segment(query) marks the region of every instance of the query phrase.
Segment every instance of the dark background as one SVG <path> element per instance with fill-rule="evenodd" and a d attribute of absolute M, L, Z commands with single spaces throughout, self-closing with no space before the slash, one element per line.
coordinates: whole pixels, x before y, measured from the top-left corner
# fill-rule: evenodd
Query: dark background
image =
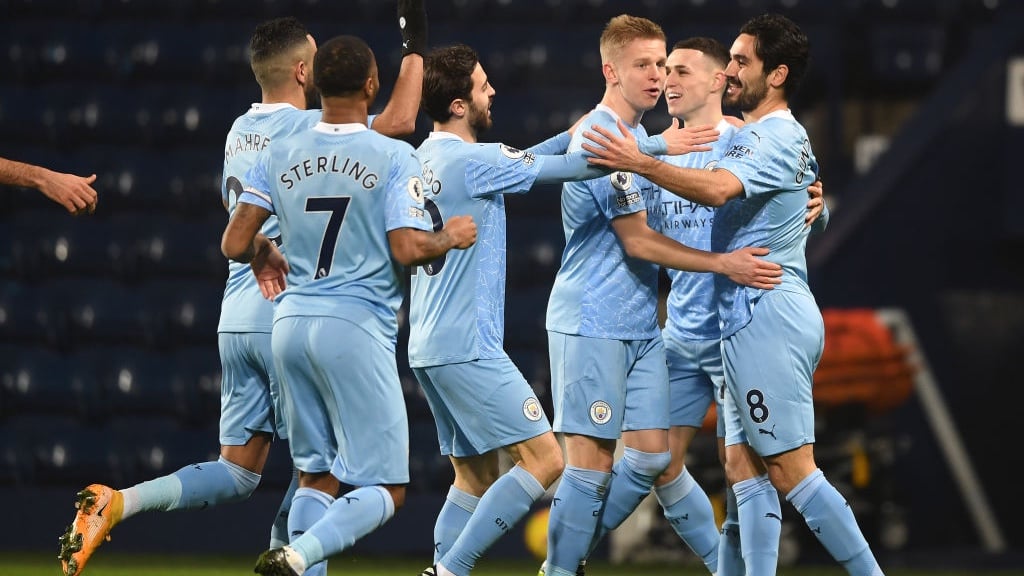
<path fill-rule="evenodd" d="M 959 486 L 917 396 L 881 414 L 853 406 L 820 410 L 819 463 L 850 500 L 874 549 L 891 563 L 964 557 L 973 565 L 1019 564 L 1024 536 L 1017 521 L 1022 509 L 1009 468 L 1019 450 L 1010 431 L 1022 382 L 1016 355 L 1024 352 L 1024 226 L 1019 218 L 1024 202 L 1018 171 L 1024 155 L 1024 129 L 1007 121 L 1007 61 L 1024 55 L 1024 10 L 1020 2 L 968 0 L 625 0 L 428 1 L 431 45 L 462 41 L 476 48 L 496 90 L 490 139 L 525 148 L 565 128 L 599 101 L 603 88 L 597 44 L 607 19 L 624 12 L 651 18 L 664 26 L 670 43 L 694 35 L 714 36 L 729 45 L 746 18 L 772 9 L 798 21 L 812 41 L 813 63 L 793 109 L 810 134 L 834 217 L 829 229 L 807 247 L 812 287 L 822 308 L 897 308 L 906 311 L 952 420 L 978 481 Z M 225 220 L 219 197 L 223 139 L 233 119 L 260 97 L 246 60 L 246 41 L 258 21 L 283 14 L 301 17 L 320 42 L 340 33 L 358 34 L 376 50 L 383 87 L 382 107 L 401 58 L 393 2 L 322 0 L 0 0 L 0 155 L 78 174 L 98 173 L 99 211 L 89 218 L 73 218 L 33 190 L 0 189 L 0 484 L 16 491 L 25 519 L 42 500 L 49 513 L 33 518 L 11 549 L 50 548 L 70 516 L 73 491 L 95 480 L 123 487 L 215 455 L 219 391 L 216 325 L 226 266 L 218 247 Z M 539 186 L 527 196 L 509 198 L 509 290 L 506 348 L 545 401 L 550 403 L 543 310 L 562 246 L 556 187 Z M 416 552 L 429 548 L 429 525 L 450 480 L 449 464 L 439 456 L 430 414 L 399 352 L 411 421 L 413 478 L 409 507 L 387 528 Z M 206 526 L 244 522 L 262 528 L 289 476 L 285 451 L 277 448 L 263 480 L 265 515 L 252 504 L 203 513 Z M 126 539 L 144 548 L 196 528 L 184 514 L 131 519 L 140 528 Z M 690 464 L 710 493 L 721 482 L 708 437 L 697 444 Z M 1002 546 L 981 537 L 964 494 L 991 507 Z M 797 524 L 798 562 L 820 559 L 821 549 Z M 853 452 L 867 457 L 871 473 L 867 484 L 851 480 Z M 651 133 L 669 125 L 663 102 L 643 119 Z M 413 145 L 431 129 L 422 114 Z M 866 153 L 872 142 L 885 142 L 877 155 Z M 163 529 L 170 537 L 143 537 Z"/>

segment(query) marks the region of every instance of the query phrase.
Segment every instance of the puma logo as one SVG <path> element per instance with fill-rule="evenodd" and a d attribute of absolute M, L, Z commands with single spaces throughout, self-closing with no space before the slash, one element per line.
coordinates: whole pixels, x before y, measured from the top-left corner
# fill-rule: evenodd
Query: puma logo
<path fill-rule="evenodd" d="M 772 512 L 769 512 L 765 514 L 765 518 L 773 518 L 780 521 L 781 522 L 782 520 L 780 516 Z"/>
<path fill-rule="evenodd" d="M 354 501 L 359 501 L 359 497 L 355 497 L 341 496 L 346 502 L 346 504 L 350 504 Z"/>
<path fill-rule="evenodd" d="M 762 428 L 758 428 L 759 434 L 767 435 L 770 435 L 773 439 L 777 440 L 776 436 L 774 433 L 775 426 L 774 423 L 771 429 L 772 430 L 766 430 Z"/>

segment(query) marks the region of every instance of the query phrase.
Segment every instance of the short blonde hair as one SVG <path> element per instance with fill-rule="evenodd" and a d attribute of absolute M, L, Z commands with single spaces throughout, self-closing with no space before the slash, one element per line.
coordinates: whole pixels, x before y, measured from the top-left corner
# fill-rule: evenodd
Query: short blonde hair
<path fill-rule="evenodd" d="M 664 31 L 658 24 L 646 18 L 624 14 L 613 17 L 606 25 L 600 39 L 600 50 L 602 63 L 608 63 L 616 59 L 621 51 L 629 42 L 639 39 L 654 39 L 666 42 L 666 37 Z"/>

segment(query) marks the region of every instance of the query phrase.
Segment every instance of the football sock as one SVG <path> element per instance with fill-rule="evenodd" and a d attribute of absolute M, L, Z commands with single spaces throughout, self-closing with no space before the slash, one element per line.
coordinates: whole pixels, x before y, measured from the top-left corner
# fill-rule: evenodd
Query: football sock
<path fill-rule="evenodd" d="M 435 564 L 447 553 L 462 532 L 481 499 L 455 487 L 451 486 L 448 492 L 445 502 L 436 519 L 434 529 L 434 560 Z"/>
<path fill-rule="evenodd" d="M 742 555 L 738 513 L 735 493 L 731 487 L 726 487 L 726 514 L 722 525 L 719 548 L 718 576 L 742 576 L 746 573 Z"/>
<path fill-rule="evenodd" d="M 457 576 L 468 576 L 483 553 L 492 546 L 495 541 L 515 526 L 529 511 L 533 503 L 544 495 L 545 489 L 528 471 L 517 465 L 501 476 L 480 498 L 478 507 L 451 548 L 443 557 L 440 563 Z"/>
<path fill-rule="evenodd" d="M 292 502 L 287 522 L 287 533 L 289 537 L 289 542 L 293 542 L 307 531 L 323 517 L 331 505 L 335 502 L 335 498 L 317 489 L 297 487 Z M 304 576 L 321 576 L 326 575 L 327 561 L 312 564 L 307 561 Z"/>
<path fill-rule="evenodd" d="M 600 524 L 611 473 L 566 466 L 553 498 L 549 518 L 547 576 L 574 576 L 578 565 L 589 554 L 591 543 Z"/>
<path fill-rule="evenodd" d="M 394 503 L 388 491 L 380 486 L 370 486 L 357 488 L 338 498 L 333 502 L 322 517 L 302 535 L 293 539 L 290 545 L 309 566 L 347 549 L 361 538 L 379 527 L 392 517 L 395 511 Z"/>
<path fill-rule="evenodd" d="M 720 536 L 715 522 L 714 511 L 708 496 L 684 466 L 679 476 L 664 485 L 655 487 L 654 492 L 664 511 L 664 515 L 680 538 L 684 541 L 697 556 L 701 557 L 710 573 L 715 573 L 718 569 L 718 551 Z"/>
<path fill-rule="evenodd" d="M 125 506 L 122 520 L 142 511 L 158 510 L 163 511 L 204 508 L 222 503 L 242 500 L 248 497 L 259 483 L 261 476 L 221 458 L 215 461 L 189 465 L 171 474 L 138 484 L 121 492 L 125 499 Z"/>
<path fill-rule="evenodd" d="M 822 471 L 817 469 L 802 480 L 786 497 L 803 517 L 809 528 L 828 551 L 847 571 L 852 576 L 881 576 L 882 572 L 868 545 L 846 500 L 831 483 L 826 480 Z"/>
<path fill-rule="evenodd" d="M 293 468 L 291 479 L 278 510 L 271 528 L 270 541 L 270 549 L 281 548 L 289 542 L 288 519 L 293 497 L 298 487 L 298 470 Z"/>
<path fill-rule="evenodd" d="M 743 559 L 747 573 L 768 576 L 776 575 L 782 523 L 781 504 L 777 492 L 770 482 L 767 475 L 763 474 L 757 477 L 735 483 L 733 489 L 736 497 Z"/>
<path fill-rule="evenodd" d="M 647 453 L 628 447 L 624 447 L 623 455 L 613 467 L 612 477 L 608 488 L 604 512 L 588 551 L 587 558 L 594 551 L 601 540 L 608 532 L 618 527 L 637 507 L 650 492 L 654 482 L 671 460 L 670 452 L 654 453 Z"/>

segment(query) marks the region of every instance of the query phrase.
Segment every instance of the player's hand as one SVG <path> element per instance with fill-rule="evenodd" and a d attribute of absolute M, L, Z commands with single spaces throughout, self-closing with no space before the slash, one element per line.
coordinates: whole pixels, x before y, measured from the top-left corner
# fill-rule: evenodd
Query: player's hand
<path fill-rule="evenodd" d="M 661 134 L 667 144 L 667 153 L 672 156 L 694 152 L 710 151 L 712 147 L 705 145 L 717 141 L 720 134 L 714 125 L 705 125 L 690 127 L 680 127 L 678 118 L 672 118 L 672 125 Z"/>
<path fill-rule="evenodd" d="M 427 52 L 428 36 L 427 18 L 425 8 L 425 0 L 398 0 L 397 13 L 403 41 L 402 57 L 414 53 L 423 56 Z"/>
<path fill-rule="evenodd" d="M 636 140 L 623 122 L 619 119 L 617 122 L 620 134 L 616 134 L 598 125 L 591 125 L 593 131 L 584 131 L 584 137 L 593 143 L 583 142 L 581 147 L 595 156 L 587 158 L 590 163 L 617 170 L 637 172 L 637 167 L 650 158 L 640 151 Z"/>
<path fill-rule="evenodd" d="M 463 249 L 469 248 L 476 242 L 477 236 L 477 227 L 471 216 L 465 215 L 451 217 L 445 224 L 443 231 L 450 237 L 454 248 Z"/>
<path fill-rule="evenodd" d="M 723 255 L 724 268 L 720 272 L 736 283 L 756 288 L 768 290 L 781 283 L 782 267 L 778 264 L 757 258 L 769 254 L 768 248 L 745 247 Z"/>
<path fill-rule="evenodd" d="M 254 257 L 249 264 L 255 276 L 262 295 L 268 300 L 272 300 L 286 288 L 286 277 L 290 268 L 284 256 L 273 243 L 268 240 L 261 243 Z"/>
<path fill-rule="evenodd" d="M 90 214 L 95 211 L 98 201 L 98 194 L 91 186 L 95 181 L 97 177 L 94 173 L 88 177 L 81 177 L 76 175 L 49 171 L 39 186 L 39 190 L 47 197 L 61 205 L 72 215 Z"/>
<path fill-rule="evenodd" d="M 822 182 L 819 179 L 809 186 L 807 190 L 810 198 L 807 204 L 807 213 L 805 216 L 805 226 L 810 226 L 822 213 L 824 209 L 823 188 Z"/>

